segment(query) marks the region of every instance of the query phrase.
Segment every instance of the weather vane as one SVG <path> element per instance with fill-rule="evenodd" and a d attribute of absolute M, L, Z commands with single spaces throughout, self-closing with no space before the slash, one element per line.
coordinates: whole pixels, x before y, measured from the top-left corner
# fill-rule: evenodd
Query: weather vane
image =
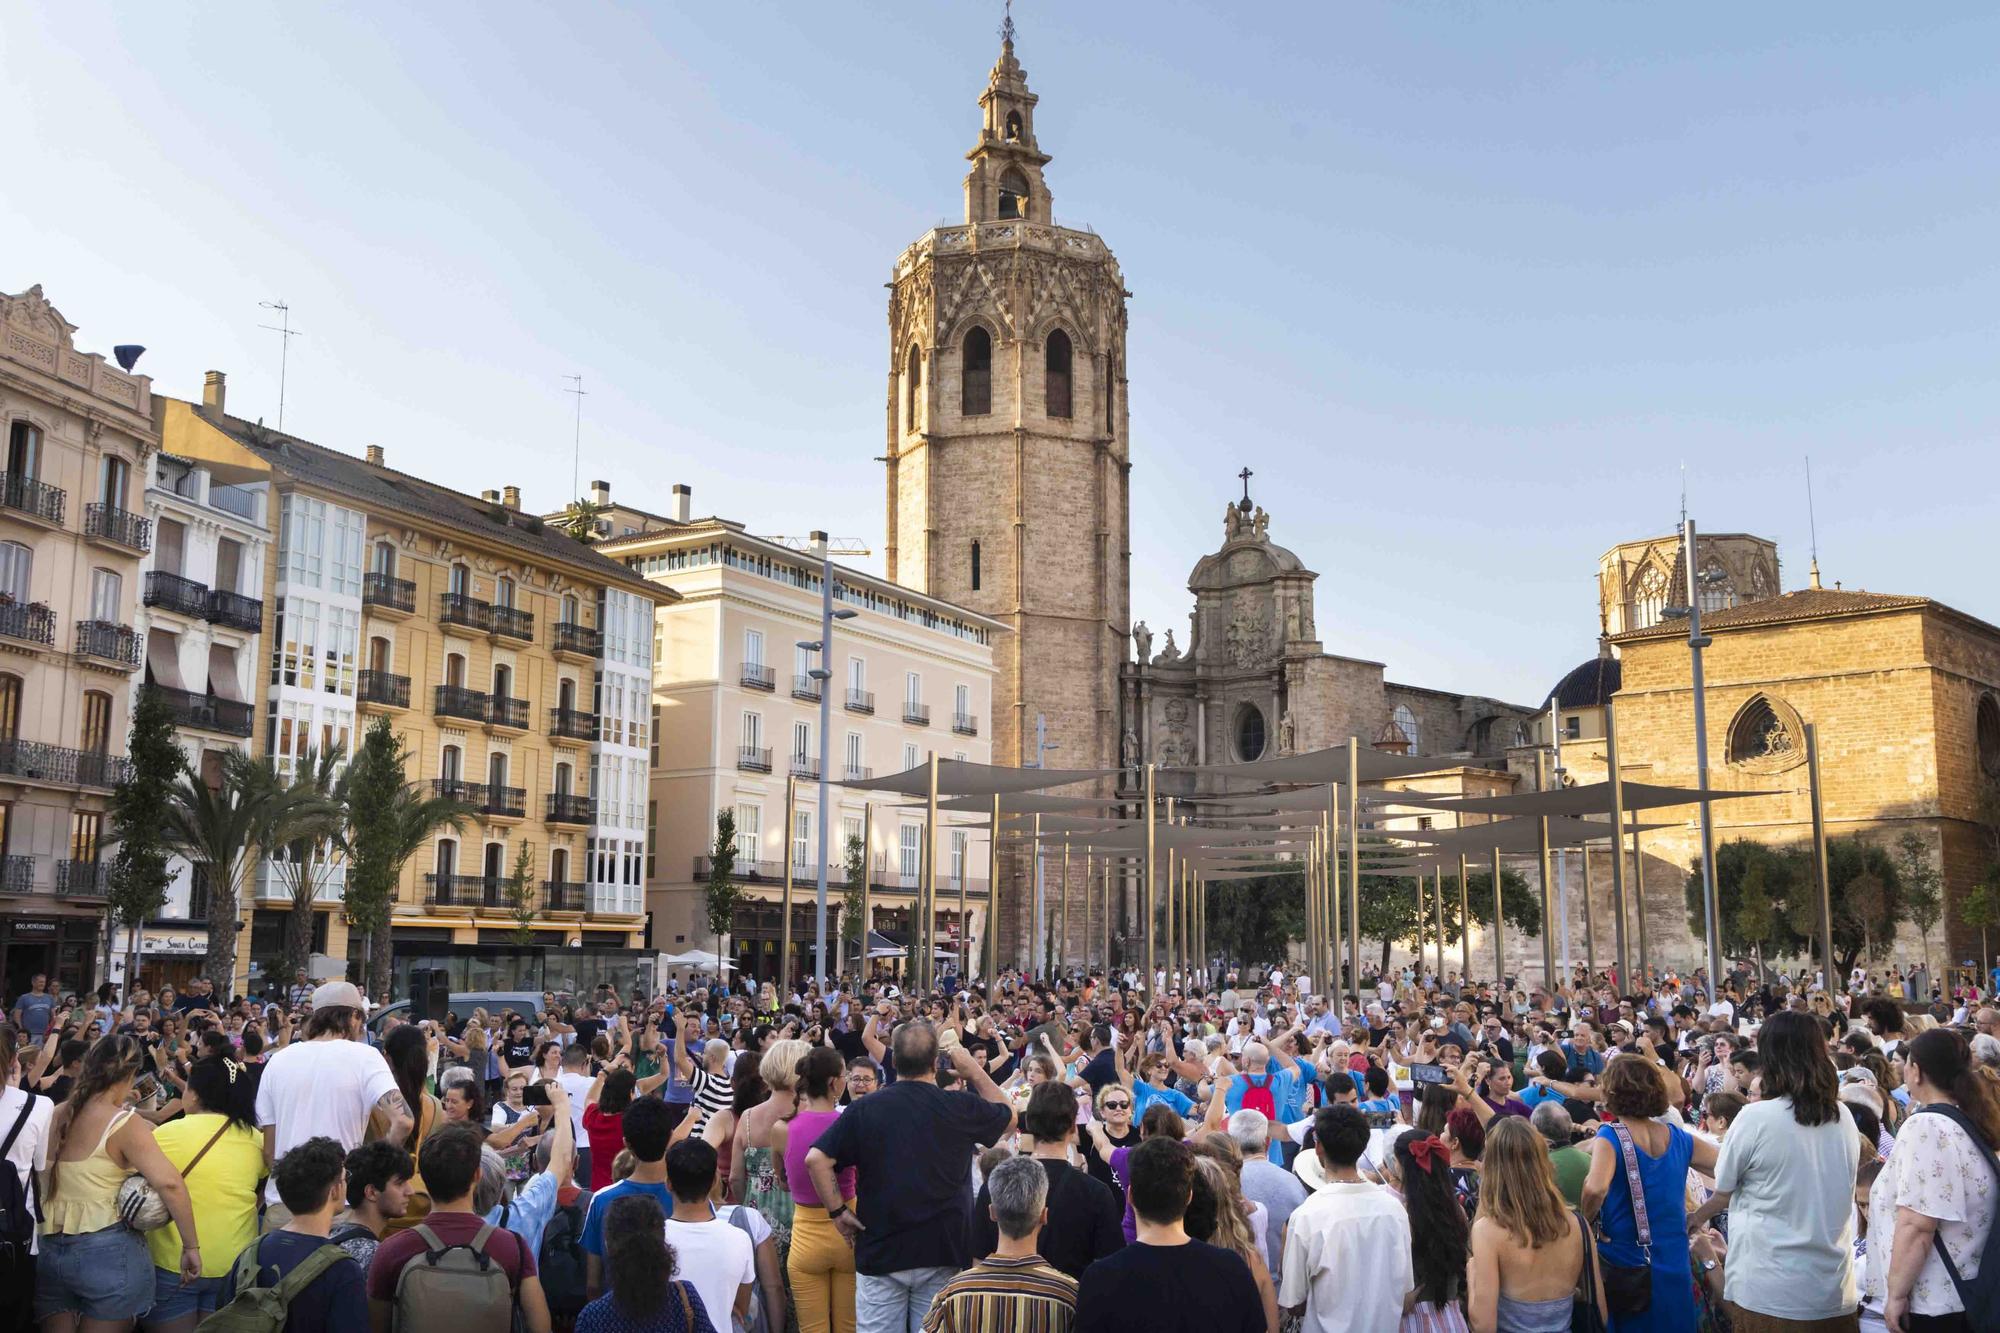
<path fill-rule="evenodd" d="M 1011 15 L 1011 0 L 1005 0 L 1003 23 L 1000 28 L 999 33 L 1005 43 L 1011 44 L 1015 34 L 1015 27 Z"/>

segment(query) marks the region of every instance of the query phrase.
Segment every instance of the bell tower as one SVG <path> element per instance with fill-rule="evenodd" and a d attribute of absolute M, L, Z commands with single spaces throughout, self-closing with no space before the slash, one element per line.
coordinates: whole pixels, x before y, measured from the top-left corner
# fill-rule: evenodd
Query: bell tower
<path fill-rule="evenodd" d="M 1001 619 L 1013 629 L 995 644 L 994 763 L 1033 764 L 1036 715 L 1047 722 L 1051 767 L 1114 767 L 1119 761 L 1118 673 L 1129 643 L 1129 459 L 1125 361 L 1128 297 L 1116 258 L 1098 235 L 1055 223 L 1036 126 L 1038 102 L 1016 57 L 1011 22 L 978 103 L 981 118 L 964 180 L 965 221 L 927 232 L 897 257 L 890 285 L 887 412 L 887 572 L 898 583 Z M 1002 954 L 1014 947 L 1002 903 Z"/>

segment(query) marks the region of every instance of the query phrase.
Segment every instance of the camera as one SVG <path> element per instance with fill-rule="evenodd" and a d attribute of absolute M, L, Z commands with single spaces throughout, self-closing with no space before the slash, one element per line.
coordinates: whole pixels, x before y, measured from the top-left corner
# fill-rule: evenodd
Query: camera
<path fill-rule="evenodd" d="M 547 1083 L 533 1083 L 525 1088 L 523 1094 L 523 1104 L 527 1106 L 547 1106 L 551 1104 Z"/>

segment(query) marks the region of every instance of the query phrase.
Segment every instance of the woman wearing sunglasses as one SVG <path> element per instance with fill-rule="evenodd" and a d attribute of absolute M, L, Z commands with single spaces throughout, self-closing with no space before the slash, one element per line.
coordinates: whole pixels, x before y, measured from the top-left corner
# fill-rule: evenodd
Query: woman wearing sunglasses
<path fill-rule="evenodd" d="M 1094 1134 L 1080 1135 L 1080 1145 L 1086 1169 L 1091 1176 L 1122 1192 L 1112 1173 L 1108 1160 L 1109 1152 L 1119 1147 L 1132 1147 L 1139 1142 L 1140 1134 L 1133 1120 L 1133 1095 L 1129 1088 L 1114 1082 L 1105 1084 L 1093 1104 L 1094 1121 L 1102 1130 L 1107 1147 L 1101 1155 Z"/>

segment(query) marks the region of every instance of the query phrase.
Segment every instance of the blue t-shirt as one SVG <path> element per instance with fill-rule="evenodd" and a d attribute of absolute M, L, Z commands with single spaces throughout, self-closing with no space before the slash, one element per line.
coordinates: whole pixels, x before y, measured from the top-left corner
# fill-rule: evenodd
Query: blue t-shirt
<path fill-rule="evenodd" d="M 21 995 L 15 1005 L 20 1015 L 23 1031 L 38 1042 L 44 1039 L 55 1008 L 55 997 L 47 993 L 26 992 Z"/>
<path fill-rule="evenodd" d="M 1133 1124 L 1139 1124 L 1148 1106 L 1155 1100 L 1163 1101 L 1184 1118 L 1192 1113 L 1195 1105 L 1190 1098 L 1174 1089 L 1159 1087 L 1138 1079 L 1133 1086 Z"/>
<path fill-rule="evenodd" d="M 671 1215 L 675 1203 L 666 1183 L 645 1183 L 628 1179 L 614 1184 L 593 1194 L 580 1240 L 581 1248 L 587 1253 L 601 1257 L 604 1253 L 603 1233 L 610 1206 L 618 1198 L 634 1195 L 647 1195 L 657 1200 L 666 1214 Z"/>
<path fill-rule="evenodd" d="M 1531 1084 L 1516 1092 L 1515 1096 L 1532 1111 L 1537 1106 L 1545 1101 L 1554 1101 L 1560 1104 L 1565 1100 L 1564 1094 L 1552 1087 L 1547 1087 Z"/>

